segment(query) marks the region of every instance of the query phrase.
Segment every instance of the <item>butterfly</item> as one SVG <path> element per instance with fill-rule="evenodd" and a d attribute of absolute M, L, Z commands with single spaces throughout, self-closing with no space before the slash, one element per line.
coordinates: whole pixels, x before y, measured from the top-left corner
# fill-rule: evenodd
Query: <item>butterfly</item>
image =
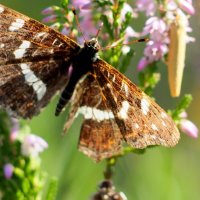
<path fill-rule="evenodd" d="M 60 92 L 60 98 L 56 108 L 55 115 L 59 115 L 62 112 L 66 105 L 70 104 L 70 111 L 64 129 L 67 131 L 76 117 L 81 113 L 84 118 L 80 132 L 79 145 L 79 149 L 85 154 L 96 161 L 111 157 L 120 153 L 122 149 L 124 141 L 133 148 L 145 148 L 151 145 L 160 145 L 168 147 L 176 145 L 180 137 L 178 129 L 170 116 L 147 95 L 127 78 L 108 63 L 98 57 L 98 52 L 100 47 L 96 38 L 84 42 L 84 46 L 82 47 L 70 38 L 28 17 L 0 4 L 0 106 L 12 113 L 16 116 L 24 118 L 31 118 L 35 115 L 39 114 L 40 110 L 47 105 L 56 92 Z"/>

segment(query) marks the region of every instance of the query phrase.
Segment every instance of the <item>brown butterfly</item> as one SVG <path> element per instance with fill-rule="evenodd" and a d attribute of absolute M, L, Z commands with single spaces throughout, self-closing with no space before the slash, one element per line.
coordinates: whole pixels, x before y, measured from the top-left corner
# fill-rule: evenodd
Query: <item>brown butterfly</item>
<path fill-rule="evenodd" d="M 98 57 L 98 52 L 100 48 L 96 38 L 86 41 L 82 47 L 68 37 L 30 18 L 0 4 L 0 106 L 23 118 L 30 118 L 40 112 L 41 108 L 47 105 L 51 98 L 58 91 L 62 91 L 56 110 L 58 116 L 68 102 L 71 106 L 68 120 L 65 125 L 65 131 L 70 127 L 74 119 L 78 114 L 82 114 L 84 118 L 81 130 L 79 142 L 79 149 L 84 153 L 96 161 L 116 155 L 121 152 L 122 142 L 125 141 L 131 146 L 135 148 L 145 148 L 150 145 L 161 145 L 169 147 L 174 146 L 179 140 L 179 132 L 171 117 L 150 98 L 127 78 L 114 68 L 103 60 Z"/>

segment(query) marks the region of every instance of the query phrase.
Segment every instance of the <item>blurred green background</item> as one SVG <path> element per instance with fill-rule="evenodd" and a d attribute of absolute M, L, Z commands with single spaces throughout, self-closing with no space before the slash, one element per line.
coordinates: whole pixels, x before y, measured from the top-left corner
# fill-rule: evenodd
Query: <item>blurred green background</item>
<path fill-rule="evenodd" d="M 127 196 L 129 200 L 184 200 L 196 200 L 200 199 L 200 143 L 199 139 L 194 140 L 181 133 L 182 137 L 178 145 L 174 148 L 170 149 L 159 147 L 148 149 L 144 155 L 140 155 L 130 154 L 118 160 L 113 179 L 118 190 L 124 192 Z M 49 147 L 42 155 L 42 169 L 47 172 L 51 176 L 56 176 L 59 180 L 57 200 L 86 200 L 95 192 L 98 184 L 103 178 L 103 172 L 105 168 L 105 161 L 96 164 L 77 150 L 77 143 L 79 135 L 80 119 L 76 120 L 67 135 L 61 136 L 62 129 L 66 116 L 65 112 L 59 117 L 54 117 L 55 105 L 59 98 L 55 98 L 40 115 L 27 122 L 32 127 L 32 132 L 43 137 L 48 142 Z M 183 82 L 182 95 L 186 93 L 192 93 L 194 99 L 188 111 L 189 118 L 200 128 L 200 83 L 200 63 L 199 59 L 200 53 L 200 2 L 197 0 L 192 2 L 194 2 L 197 14 L 190 19 L 193 30 L 192 36 L 196 37 L 196 42 L 189 44 L 187 48 L 186 65 Z M 59 5 L 60 0 L 36 0 L 32 1 L 22 0 L 1 0 L 0 2 L 33 18 L 38 20 L 42 20 L 41 10 L 53 4 Z M 179 99 L 171 99 L 169 93 L 166 73 L 168 73 L 164 65 L 159 68 L 162 74 L 162 79 L 160 83 L 156 88 L 155 95 L 159 104 L 166 109 L 174 107 Z M 137 81 L 136 63 L 142 55 L 142 50 L 145 44 L 137 44 L 136 49 L 136 53 L 133 64 L 130 68 L 129 78 Z M 135 29 L 143 26 L 143 21 L 134 24 Z"/>

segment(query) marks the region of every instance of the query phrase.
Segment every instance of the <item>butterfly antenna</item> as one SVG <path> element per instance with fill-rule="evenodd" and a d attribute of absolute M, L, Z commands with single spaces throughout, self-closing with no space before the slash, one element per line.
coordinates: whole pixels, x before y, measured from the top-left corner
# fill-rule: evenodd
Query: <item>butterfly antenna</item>
<path fill-rule="evenodd" d="M 73 7 L 72 6 L 72 11 L 74 15 L 77 27 L 78 27 L 78 29 L 83 37 L 84 41 L 86 41 L 86 39 L 81 28 L 78 18 L 76 11 L 77 10 Z"/>
<path fill-rule="evenodd" d="M 103 25 L 103 22 L 102 22 L 99 27 L 95 36 L 95 38 L 97 38 L 99 34 L 102 29 Z"/>
<path fill-rule="evenodd" d="M 147 38 L 143 38 L 135 40 L 134 40 L 127 43 L 125 43 L 119 44 L 119 43 L 121 40 L 114 42 L 114 43 L 103 48 L 100 49 L 103 50 L 103 51 L 109 49 L 119 46 L 130 45 L 136 43 L 143 42 L 147 42 L 150 40 Z"/>

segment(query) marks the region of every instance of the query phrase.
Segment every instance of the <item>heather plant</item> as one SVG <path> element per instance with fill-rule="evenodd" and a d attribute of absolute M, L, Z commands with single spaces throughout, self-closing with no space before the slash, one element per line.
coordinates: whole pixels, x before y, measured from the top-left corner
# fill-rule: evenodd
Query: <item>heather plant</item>
<path fill-rule="evenodd" d="M 192 30 L 188 21 L 189 17 L 195 13 L 191 0 L 178 1 L 168 0 L 137 0 L 133 2 L 124 0 L 103 1 L 89 0 L 85 1 L 73 0 L 71 2 L 63 0 L 60 7 L 54 5 L 44 9 L 41 14 L 45 15 L 43 22 L 48 24 L 53 28 L 82 44 L 85 40 L 95 36 L 99 29 L 98 39 L 102 47 L 99 56 L 118 69 L 121 73 L 126 73 L 129 68 L 136 67 L 138 72 L 139 87 L 153 97 L 153 92 L 162 77 L 158 66 L 163 65 L 168 68 L 169 80 L 169 85 L 172 96 L 180 96 L 180 91 L 184 64 L 186 53 L 187 43 L 195 41 L 192 35 Z M 31 133 L 29 127 L 20 123 L 17 119 L 13 118 L 3 112 L 2 111 L 0 120 L 1 136 L 1 165 L 2 170 L 1 177 L 2 183 L 0 187 L 0 198 L 10 199 L 41 199 L 43 186 L 47 178 L 41 171 L 40 166 L 41 162 L 39 155 L 48 145 L 43 139 Z M 123 192 L 118 192 L 112 179 L 113 179 L 116 163 L 122 157 L 132 153 L 143 154 L 146 150 L 139 150 L 128 147 L 124 147 L 123 151 L 120 155 L 112 157 L 106 160 L 102 179 L 97 191 L 90 195 L 92 200 L 101 200 L 105 199 L 116 200 L 126 200 L 127 198 Z M 174 120 L 180 131 L 194 138 L 198 138 L 198 128 L 189 119 L 186 111 L 192 99 L 192 95 L 186 94 L 181 96 L 180 100 L 177 106 L 168 110 L 168 112 Z M 141 38 L 147 38 L 146 46 L 142 57 L 137 66 L 132 66 L 132 61 L 137 50 L 134 46 L 133 41 Z M 56 190 L 57 184 L 53 178 L 43 198 L 50 199 L 54 199 L 56 195 Z M 146 20 L 142 30 L 135 30 L 132 25 L 133 19 L 136 23 L 141 14 Z M 80 28 L 78 25 L 72 10 L 72 6 L 76 9 Z M 136 77 L 133 73 L 131 76 Z M 178 82 L 174 81 L 178 79 Z"/>

